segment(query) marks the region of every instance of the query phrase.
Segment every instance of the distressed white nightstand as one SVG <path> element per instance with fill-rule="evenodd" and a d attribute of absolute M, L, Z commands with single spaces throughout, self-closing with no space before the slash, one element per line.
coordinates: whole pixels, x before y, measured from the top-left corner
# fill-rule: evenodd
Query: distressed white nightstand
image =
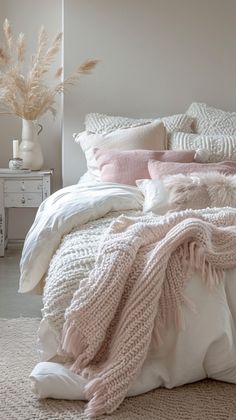
<path fill-rule="evenodd" d="M 20 208 L 24 207 L 29 208 L 37 208 L 42 202 L 45 199 L 51 194 L 51 179 L 53 170 L 37 171 L 12 171 L 0 168 L 0 257 L 4 257 L 4 251 L 8 240 L 7 236 L 8 228 L 8 208 Z"/>

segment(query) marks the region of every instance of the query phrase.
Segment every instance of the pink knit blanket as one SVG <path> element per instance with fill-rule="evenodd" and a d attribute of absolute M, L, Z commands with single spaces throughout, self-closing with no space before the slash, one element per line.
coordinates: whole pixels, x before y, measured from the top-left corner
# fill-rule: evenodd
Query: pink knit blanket
<path fill-rule="evenodd" d="M 101 241 L 95 265 L 88 279 L 84 279 L 74 296 L 70 306 L 67 310 L 63 333 L 63 349 L 74 357 L 74 362 L 70 369 L 90 379 L 85 391 L 89 402 L 85 413 L 91 417 L 114 411 L 123 400 L 131 383 L 138 374 L 146 357 L 152 336 L 156 332 L 156 338 L 160 337 L 162 328 L 172 321 L 179 327 L 181 323 L 181 307 L 185 300 L 183 292 L 189 269 L 200 271 L 204 282 L 211 287 L 224 279 L 224 270 L 236 267 L 236 209 L 207 209 L 202 211 L 196 210 L 188 210 L 163 217 L 148 215 L 133 217 L 120 216 L 110 226 Z"/>

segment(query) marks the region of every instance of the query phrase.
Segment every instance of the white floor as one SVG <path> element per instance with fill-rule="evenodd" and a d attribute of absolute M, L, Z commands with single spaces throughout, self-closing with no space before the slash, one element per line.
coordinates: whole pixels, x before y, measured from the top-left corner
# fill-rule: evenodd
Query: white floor
<path fill-rule="evenodd" d="M 19 269 L 19 263 L 21 252 L 21 247 L 11 245 L 6 251 L 4 257 L 0 257 L 0 317 L 3 318 L 33 317 L 41 317 L 42 300 L 40 296 L 28 295 L 23 295 L 18 293 Z"/>

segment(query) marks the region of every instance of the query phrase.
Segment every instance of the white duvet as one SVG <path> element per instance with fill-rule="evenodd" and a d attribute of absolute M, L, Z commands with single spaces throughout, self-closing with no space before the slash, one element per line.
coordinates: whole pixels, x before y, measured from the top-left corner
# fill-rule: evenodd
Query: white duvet
<path fill-rule="evenodd" d="M 64 188 L 56 192 L 45 200 L 40 206 L 33 224 L 27 235 L 24 246 L 20 266 L 21 272 L 19 292 L 23 293 L 32 291 L 46 273 L 51 258 L 60 243 L 62 236 L 70 232 L 75 227 L 104 216 L 111 211 L 140 210 L 142 207 L 143 197 L 141 193 L 137 188 L 118 184 L 108 183 L 95 183 L 78 184 Z"/>
<path fill-rule="evenodd" d="M 136 395 L 160 386 L 164 386 L 169 388 L 202 379 L 208 377 L 226 381 L 236 383 L 236 270 L 226 272 L 225 282 L 209 291 L 196 274 L 192 276 L 187 285 L 186 294 L 195 304 L 195 312 L 184 306 L 183 311 L 185 322 L 185 329 L 179 332 L 171 328 L 163 335 L 163 342 L 156 353 L 151 346 L 146 360 L 139 375 L 129 391 L 129 395 Z M 50 196 L 40 207 L 34 223 L 27 236 L 24 247 L 21 262 L 20 292 L 30 292 L 34 289 L 46 273 L 52 256 L 58 247 L 63 235 L 69 233 L 73 228 L 102 217 L 111 211 L 141 210 L 143 201 L 143 197 L 138 188 L 109 183 L 89 183 L 65 188 Z M 48 362 L 47 354 L 53 355 L 57 351 L 53 347 L 53 341 L 50 336 L 50 328 L 44 330 L 44 344 L 43 361 L 36 366 L 31 375 L 34 392 L 40 397 L 66 398 L 71 399 L 84 399 L 84 388 L 86 380 L 72 373 L 62 365 L 56 363 Z M 46 326 L 41 324 L 41 331 Z"/>

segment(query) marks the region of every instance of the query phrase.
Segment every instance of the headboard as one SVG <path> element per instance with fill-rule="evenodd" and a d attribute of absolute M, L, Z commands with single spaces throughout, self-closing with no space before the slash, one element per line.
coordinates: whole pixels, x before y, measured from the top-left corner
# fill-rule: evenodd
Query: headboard
<path fill-rule="evenodd" d="M 89 111 L 134 117 L 152 117 L 184 112 L 192 101 L 206 102 L 211 105 L 228 110 L 236 110 L 235 78 L 236 72 L 236 55 L 235 50 L 236 28 L 235 24 L 236 6 L 235 0 L 176 0 L 64 0 L 64 53 L 65 75 L 86 58 L 97 58 L 101 60 L 91 76 L 83 78 L 64 99 L 63 143 L 62 147 L 63 185 L 76 183 L 86 169 L 85 160 L 79 146 L 74 143 L 72 134 L 83 130 L 84 117 Z"/>

